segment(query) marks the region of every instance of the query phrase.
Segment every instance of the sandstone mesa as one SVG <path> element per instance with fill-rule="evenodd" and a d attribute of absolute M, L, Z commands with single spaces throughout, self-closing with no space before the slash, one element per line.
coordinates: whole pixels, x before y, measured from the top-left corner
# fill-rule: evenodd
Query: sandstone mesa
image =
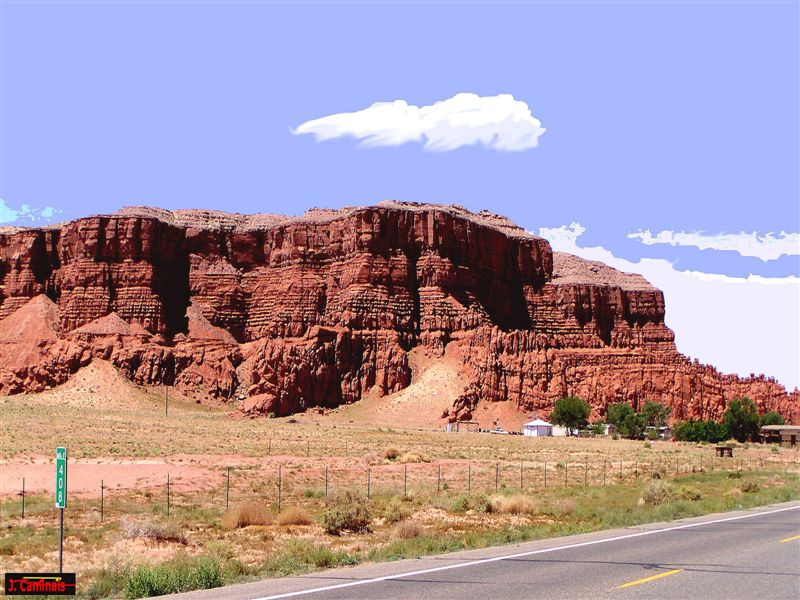
<path fill-rule="evenodd" d="M 677 352 L 672 331 L 664 323 L 664 294 L 641 277 L 552 250 L 547 240 L 533 236 L 501 216 L 450 206 L 385 202 L 375 206 L 329 210 L 313 209 L 298 217 L 132 207 L 111 215 L 87 217 L 44 228 L 0 228 L 0 394 L 40 391 L 62 383 L 93 360 L 108 360 L 136 384 L 171 384 L 190 396 L 236 402 L 239 413 L 286 415 L 316 406 L 329 407 L 355 402 L 371 389 L 382 395 L 400 391 L 411 383 L 408 353 L 417 346 L 436 356 L 450 343 L 460 346 L 467 387 L 443 419 L 469 419 L 481 402 L 511 402 L 521 411 L 547 413 L 558 398 L 574 394 L 591 402 L 594 417 L 603 415 L 609 403 L 625 401 L 637 407 L 650 399 L 670 405 L 673 418 L 721 418 L 728 401 L 747 394 L 764 410 L 775 410 L 790 418 L 798 418 L 800 391 L 789 393 L 771 377 L 724 375 Z"/>

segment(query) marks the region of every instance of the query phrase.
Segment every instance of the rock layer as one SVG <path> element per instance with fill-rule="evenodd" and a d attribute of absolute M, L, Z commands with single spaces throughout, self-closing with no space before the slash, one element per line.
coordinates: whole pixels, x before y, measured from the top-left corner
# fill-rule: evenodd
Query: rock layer
<path fill-rule="evenodd" d="M 112 215 L 88 217 L 45 229 L 0 229 L 0 393 L 38 391 L 57 384 L 97 357 L 110 361 L 136 383 L 174 385 L 199 398 L 243 399 L 239 409 L 248 414 L 289 414 L 313 406 L 333 406 L 356 401 L 374 387 L 381 395 L 401 390 L 412 382 L 407 353 L 418 345 L 440 354 L 453 339 L 463 345 L 469 387 L 450 410 L 449 419 L 468 419 L 480 401 L 511 401 L 524 411 L 547 411 L 558 397 L 575 394 L 588 400 L 599 417 L 611 402 L 627 401 L 637 406 L 650 399 L 670 404 L 674 417 L 720 418 L 729 399 L 748 394 L 765 410 L 778 410 L 791 419 L 800 402 L 800 392 L 789 393 L 771 378 L 725 376 L 680 354 L 664 321 L 664 295 L 641 277 L 552 250 L 546 240 L 531 235 L 500 216 L 448 206 L 387 202 L 371 207 L 310 211 L 299 217 L 129 208 Z"/>

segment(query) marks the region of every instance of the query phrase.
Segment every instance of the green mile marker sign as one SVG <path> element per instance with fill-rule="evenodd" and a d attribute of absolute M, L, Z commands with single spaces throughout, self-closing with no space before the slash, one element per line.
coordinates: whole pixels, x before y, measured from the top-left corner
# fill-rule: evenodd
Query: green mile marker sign
<path fill-rule="evenodd" d="M 64 447 L 58 447 L 56 450 L 56 477 L 55 500 L 55 507 L 61 509 L 65 508 L 67 503 L 67 449 Z"/>

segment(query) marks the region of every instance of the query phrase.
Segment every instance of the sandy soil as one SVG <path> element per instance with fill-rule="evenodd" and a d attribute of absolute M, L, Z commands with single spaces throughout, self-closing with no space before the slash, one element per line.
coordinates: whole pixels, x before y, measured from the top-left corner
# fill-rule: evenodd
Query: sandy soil
<path fill-rule="evenodd" d="M 460 348 L 455 342 L 447 346 L 446 354 L 440 357 L 426 354 L 422 347 L 415 348 L 409 354 L 409 361 L 412 372 L 412 384 L 397 393 L 381 397 L 374 393 L 377 388 L 360 401 L 350 405 L 342 406 L 325 414 L 322 419 L 337 422 L 342 421 L 375 426 L 415 429 L 441 429 L 446 421 L 441 416 L 465 390 L 465 378 L 461 377 L 463 367 Z M 320 416 L 310 412 L 309 420 L 319 420 Z"/>

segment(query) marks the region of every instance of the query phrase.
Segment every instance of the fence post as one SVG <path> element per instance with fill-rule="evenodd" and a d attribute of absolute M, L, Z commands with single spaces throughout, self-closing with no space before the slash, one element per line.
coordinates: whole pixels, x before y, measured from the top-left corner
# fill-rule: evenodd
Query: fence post
<path fill-rule="evenodd" d="M 604 459 L 603 464 L 603 486 L 607 485 L 606 484 L 606 470 L 607 468 L 606 459 Z"/>
<path fill-rule="evenodd" d="M 171 516 L 170 515 L 170 477 L 167 473 L 166 490 L 167 512 L 167 517 Z"/>
<path fill-rule="evenodd" d="M 471 464 L 468 464 L 468 482 L 467 480 L 468 486 L 468 495 L 471 495 Z"/>
<path fill-rule="evenodd" d="M 21 516 L 24 520 L 25 516 L 25 479 L 23 476 L 22 481 L 21 502 Z"/>
<path fill-rule="evenodd" d="M 569 462 L 567 459 L 567 461 L 565 464 L 565 472 L 564 483 L 564 487 L 567 487 L 568 479 L 568 470 Z"/>
<path fill-rule="evenodd" d="M 523 461 L 520 461 L 520 491 L 522 492 L 524 491 L 523 478 Z"/>
<path fill-rule="evenodd" d="M 371 493 L 371 470 L 368 466 L 367 475 L 367 498 L 370 499 Z"/>
<path fill-rule="evenodd" d="M 437 482 L 437 492 L 438 494 L 441 490 L 441 464 L 438 465 Z"/>
<path fill-rule="evenodd" d="M 546 489 L 547 485 L 547 463 L 548 462 L 544 461 L 544 486 Z"/>
<path fill-rule="evenodd" d="M 282 502 L 282 465 L 279 465 L 278 470 L 278 511 L 281 512 Z"/>
<path fill-rule="evenodd" d="M 329 497 L 328 496 L 328 467 L 326 464 L 324 473 L 325 481 L 325 498 Z"/>
<path fill-rule="evenodd" d="M 588 484 L 588 457 L 585 461 L 584 483 L 585 488 Z"/>
<path fill-rule="evenodd" d="M 268 455 L 271 455 L 271 437 L 268 441 Z"/>
<path fill-rule="evenodd" d="M 621 480 L 622 480 L 624 476 L 623 471 L 623 462 L 621 458 L 620 462 L 619 475 Z"/>
<path fill-rule="evenodd" d="M 638 460 L 637 458 L 635 465 L 635 479 L 639 480 L 638 479 Z"/>
<path fill-rule="evenodd" d="M 101 478 L 101 485 L 100 512 L 100 520 L 102 524 L 104 520 L 104 482 Z"/>
<path fill-rule="evenodd" d="M 408 498 L 407 489 L 407 464 L 404 464 L 404 498 Z"/>
<path fill-rule="evenodd" d="M 231 468 L 229 465 L 227 468 L 226 484 L 225 505 L 226 510 L 228 510 L 229 506 L 229 498 L 230 478 Z"/>
<path fill-rule="evenodd" d="M 676 456 L 675 467 L 676 465 L 676 476 L 679 475 L 679 460 Z"/>
<path fill-rule="evenodd" d="M 499 487 L 499 463 L 496 463 L 496 470 L 495 487 L 495 491 L 497 494 Z"/>
<path fill-rule="evenodd" d="M 307 440 L 307 456 L 310 456 L 310 440 Z"/>

